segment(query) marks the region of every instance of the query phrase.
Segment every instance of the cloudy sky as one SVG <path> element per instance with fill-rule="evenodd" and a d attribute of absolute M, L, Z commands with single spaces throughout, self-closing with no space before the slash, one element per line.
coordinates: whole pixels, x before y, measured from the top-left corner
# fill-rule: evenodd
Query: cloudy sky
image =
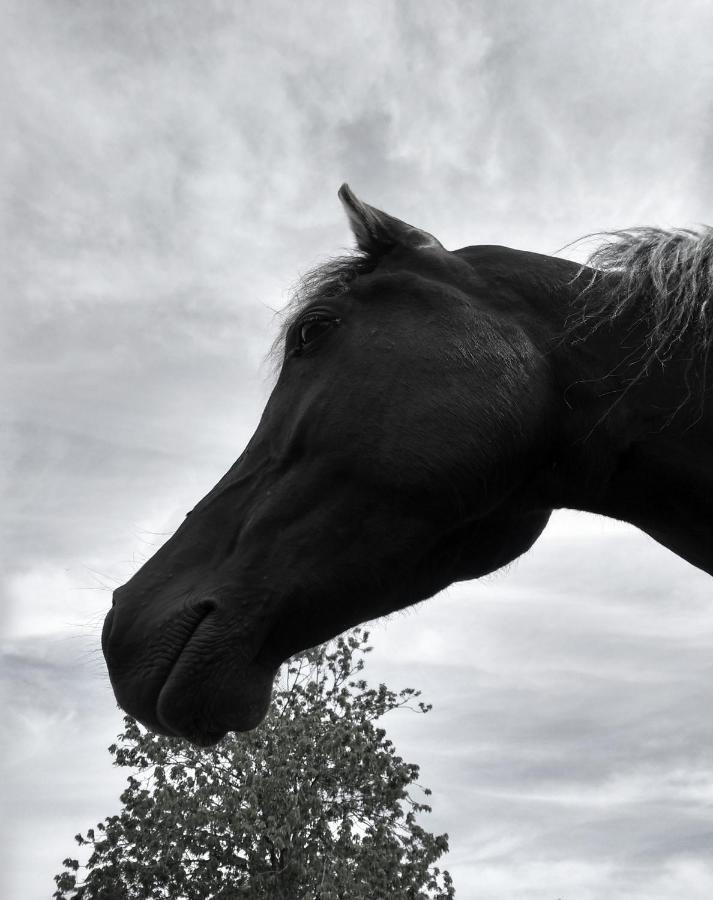
<path fill-rule="evenodd" d="M 436 234 L 447 247 L 493 242 L 551 253 L 583 233 L 638 224 L 690 224 L 712 220 L 713 6 L 703 0 L 423 2 L 234 1 L 2 0 L 0 14 L 5 76 L 2 80 L 2 328 L 3 554 L 0 620 L 3 703 L 0 894 L 8 900 L 45 899 L 75 833 L 117 810 L 124 773 L 112 770 L 106 748 L 121 727 L 98 648 L 100 624 L 113 586 L 125 580 L 234 461 L 254 428 L 271 386 L 264 358 L 291 285 L 310 265 L 352 244 L 335 190 L 346 179 L 364 199 Z M 453 588 L 423 606 L 375 625 L 371 677 L 421 689 L 435 708 L 427 719 L 398 712 L 389 727 L 403 757 L 422 765 L 422 781 L 435 792 L 429 827 L 451 834 L 450 868 L 462 900 L 709 900 L 713 893 L 713 606 L 709 579 L 633 529 L 580 514 L 561 513 L 531 553 L 503 574 Z"/>

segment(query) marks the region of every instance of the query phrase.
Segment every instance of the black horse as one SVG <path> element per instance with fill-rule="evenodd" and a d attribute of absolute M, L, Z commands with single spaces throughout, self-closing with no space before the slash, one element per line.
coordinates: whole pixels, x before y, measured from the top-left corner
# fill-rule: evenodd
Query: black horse
<path fill-rule="evenodd" d="M 256 432 L 238 461 L 148 563 L 116 593 L 104 627 L 103 648 L 119 705 L 154 730 L 209 745 L 230 730 L 247 730 L 259 724 L 268 709 L 274 674 L 283 660 L 354 625 L 425 599 L 455 581 L 477 578 L 503 566 L 532 547 L 556 507 L 585 510 L 631 522 L 685 559 L 713 575 L 713 405 L 706 381 L 707 355 L 713 339 L 713 233 L 640 229 L 609 236 L 585 268 L 562 259 L 495 246 L 474 246 L 448 252 L 435 238 L 359 201 L 345 184 L 340 192 L 359 250 L 307 275 L 280 338 L 281 372 Z"/>

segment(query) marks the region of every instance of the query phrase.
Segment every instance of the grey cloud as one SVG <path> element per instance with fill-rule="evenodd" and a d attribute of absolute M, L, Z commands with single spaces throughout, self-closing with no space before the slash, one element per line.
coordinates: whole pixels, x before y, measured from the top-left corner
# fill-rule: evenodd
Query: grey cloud
<path fill-rule="evenodd" d="M 407 613 L 372 627 L 375 650 L 369 660 L 369 680 L 421 688 L 434 709 L 426 718 L 403 711 L 384 722 L 401 755 L 422 765 L 421 781 L 434 790 L 429 828 L 449 831 L 453 850 L 447 862 L 466 897 L 487 886 L 492 898 L 519 896 L 549 897 L 576 893 L 594 899 L 617 889 L 638 897 L 672 897 L 674 879 L 695 871 L 703 887 L 713 876 L 706 858 L 710 831 L 708 812 L 713 793 L 713 773 L 706 749 L 713 741 L 708 715 L 713 629 L 700 629 L 697 592 L 681 593 L 678 607 L 653 601 L 647 613 L 657 627 L 639 631 L 642 609 L 638 603 L 618 616 L 615 601 L 617 586 L 626 588 L 629 564 L 640 565 L 649 557 L 649 539 L 630 537 L 626 553 L 614 553 L 622 535 L 572 537 L 558 565 L 566 569 L 591 557 L 621 558 L 622 567 L 611 566 L 604 591 L 590 585 L 588 620 L 580 621 L 575 596 L 567 606 L 548 587 L 548 571 L 557 581 L 558 563 L 553 559 L 541 571 L 535 550 L 505 576 L 459 586 Z M 41 638 L 11 646 L 4 674 L 14 693 L 8 720 L 21 759 L 28 741 L 34 749 L 33 773 L 41 781 L 56 769 L 56 741 L 68 755 L 79 739 L 96 748 L 80 761 L 92 771 L 94 798 L 77 788 L 77 763 L 67 757 L 53 791 L 55 808 L 67 808 L 70 794 L 77 818 L 69 829 L 66 813 L 56 819 L 72 833 L 116 808 L 115 794 L 96 787 L 101 771 L 99 732 L 108 740 L 107 722 L 118 723 L 94 644 L 87 639 Z M 26 810 L 42 809 L 42 799 L 32 790 Z M 59 853 L 60 834 L 42 852 Z M 670 647 L 664 637 L 669 623 L 675 624 Z M 663 566 L 654 576 L 665 582 L 669 568 Z M 704 898 L 702 886 L 690 896 Z M 595 641 L 589 633 L 599 623 Z"/>
<path fill-rule="evenodd" d="M 713 772 L 708 751 L 713 741 L 710 719 L 713 622 L 704 602 L 705 579 L 687 565 L 658 554 L 651 540 L 632 531 L 545 540 L 505 575 L 453 588 L 388 626 L 376 626 L 375 661 L 386 683 L 418 685 L 435 708 L 426 719 L 407 717 L 391 720 L 399 751 L 422 764 L 422 781 L 434 790 L 434 826 L 450 831 L 454 869 L 473 889 L 487 883 L 492 897 L 528 896 L 606 896 L 607 892 L 666 897 L 675 872 L 696 871 L 700 882 L 693 895 L 702 898 L 713 876 L 708 860 Z M 549 883 L 535 873 L 544 860 L 553 874 Z"/>
<path fill-rule="evenodd" d="M 105 749 L 121 728 L 121 716 L 114 704 L 107 678 L 97 664 L 95 643 L 84 638 L 55 636 L 5 643 L 0 658 L 0 693 L 3 698 L 3 727 L 1 761 L 3 770 L 2 875 L 3 896 L 32 899 L 50 895 L 53 874 L 59 870 L 62 859 L 76 851 L 73 835 L 101 819 L 118 806 L 117 800 L 126 774 L 112 771 Z"/>
<path fill-rule="evenodd" d="M 41 897 L 71 834 L 109 812 L 116 792 L 104 749 L 120 723 L 97 660 L 89 665 L 74 641 L 50 652 L 36 632 L 82 616 L 93 652 L 108 591 L 77 593 L 103 579 L 126 577 L 236 458 L 257 422 L 269 386 L 261 361 L 273 334 L 273 313 L 298 273 L 351 241 L 334 193 L 348 179 L 367 200 L 437 234 L 448 246 L 498 242 L 549 252 L 582 233 L 617 225 L 707 220 L 711 202 L 708 160 L 711 10 L 704 3 L 464 3 L 405 6 L 399 3 L 158 3 L 135 7 L 95 1 L 60 5 L 31 0 L 2 7 L 8 81 L 0 96 L 7 136 L 2 159 L 3 388 L 9 411 L 1 425 L 9 475 L 4 506 L 6 599 L 18 632 L 35 636 L 6 655 L 7 727 L 20 760 L 32 750 L 32 768 L 12 771 L 16 889 L 2 894 L 28 898 L 28 873 L 46 869 Z M 496 578 L 459 587 L 375 630 L 374 678 L 421 687 L 436 708 L 427 719 L 403 716 L 392 724 L 402 754 L 423 764 L 423 781 L 435 789 L 433 826 L 452 833 L 452 867 L 463 897 L 598 900 L 613 893 L 634 900 L 707 899 L 711 895 L 709 725 L 712 622 L 707 578 L 632 531 L 585 532 L 576 524 L 545 536 L 523 562 Z"/>

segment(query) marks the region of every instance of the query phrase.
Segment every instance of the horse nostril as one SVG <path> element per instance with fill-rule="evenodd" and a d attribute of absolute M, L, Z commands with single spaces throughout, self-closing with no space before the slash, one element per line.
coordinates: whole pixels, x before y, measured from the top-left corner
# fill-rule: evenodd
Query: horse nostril
<path fill-rule="evenodd" d="M 192 604 L 192 609 L 199 613 L 201 613 L 204 617 L 215 611 L 218 607 L 218 604 L 216 600 L 212 598 L 206 598 Z"/>

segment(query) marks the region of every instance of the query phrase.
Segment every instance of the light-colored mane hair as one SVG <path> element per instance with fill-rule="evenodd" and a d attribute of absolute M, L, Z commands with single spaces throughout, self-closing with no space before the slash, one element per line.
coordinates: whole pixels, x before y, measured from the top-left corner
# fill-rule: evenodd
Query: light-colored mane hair
<path fill-rule="evenodd" d="M 713 343 L 713 227 L 703 226 L 696 230 L 686 229 L 635 228 L 603 234 L 604 241 L 590 256 L 586 264 L 595 271 L 589 284 L 582 292 L 584 319 L 596 318 L 602 322 L 626 314 L 633 314 L 638 324 L 644 324 L 646 337 L 639 362 L 644 364 L 644 370 L 654 362 L 665 363 L 678 348 L 685 345 L 690 354 L 706 354 Z M 600 281 L 600 273 L 605 277 L 603 289 L 591 291 Z"/>

